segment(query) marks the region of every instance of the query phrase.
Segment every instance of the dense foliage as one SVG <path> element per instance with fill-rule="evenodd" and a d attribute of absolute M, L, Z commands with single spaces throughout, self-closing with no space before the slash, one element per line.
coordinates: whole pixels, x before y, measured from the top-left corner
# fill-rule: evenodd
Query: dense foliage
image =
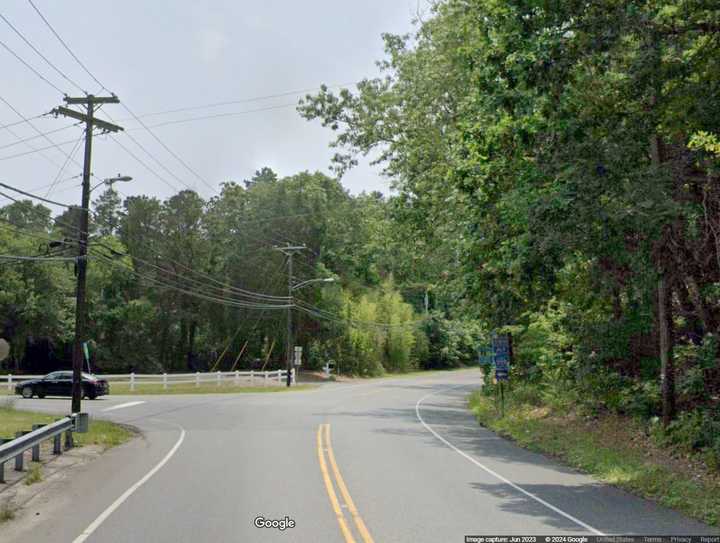
<path fill-rule="evenodd" d="M 123 200 L 111 187 L 95 200 L 91 232 L 88 291 L 90 349 L 94 366 L 102 372 L 148 372 L 243 368 L 275 368 L 285 365 L 286 300 L 288 285 L 287 257 L 276 248 L 288 244 L 308 247 L 294 257 L 293 284 L 310 279 L 335 279 L 334 283 L 311 282 L 295 292 L 294 328 L 295 344 L 305 346 L 305 366 L 316 369 L 329 362 L 342 372 L 366 375 L 407 371 L 428 364 L 445 368 L 474 360 L 471 347 L 442 359 L 431 358 L 424 315 L 427 269 L 392 218 L 396 202 L 377 193 L 351 196 L 338 181 L 319 173 L 303 173 L 282 179 L 266 167 L 244 183 L 225 183 L 219 195 L 207 201 L 191 190 L 181 192 L 163 201 L 139 195 Z M 47 208 L 21 200 L 0 209 L 0 254 L 38 256 L 44 260 L 4 261 L 0 267 L 0 314 L 4 315 L 2 335 L 12 343 L 12 356 L 5 364 L 11 369 L 39 373 L 70 365 L 75 306 L 74 261 L 43 259 L 72 257 L 77 252 L 77 209 L 70 209 L 53 219 Z"/>
<path fill-rule="evenodd" d="M 569 2 L 449 0 L 438 3 L 414 36 L 385 36 L 384 77 L 360 82 L 356 92 L 326 90 L 305 99 L 299 110 L 309 119 L 317 119 L 337 133 L 335 166 L 340 174 L 355 163 L 358 154 L 372 154 L 394 181 L 403 212 L 397 216 L 422 242 L 427 254 L 449 254 L 442 289 L 451 292 L 454 313 L 481 320 L 489 328 L 514 330 L 518 359 L 511 378 L 531 384 L 548 397 L 562 397 L 593 410 L 611 409 L 648 417 L 663 414 L 666 424 L 680 411 L 676 425 L 697 427 L 695 446 L 720 448 L 717 425 L 720 402 L 720 370 L 716 340 L 720 315 L 720 12 L 716 2 L 676 0 Z"/>

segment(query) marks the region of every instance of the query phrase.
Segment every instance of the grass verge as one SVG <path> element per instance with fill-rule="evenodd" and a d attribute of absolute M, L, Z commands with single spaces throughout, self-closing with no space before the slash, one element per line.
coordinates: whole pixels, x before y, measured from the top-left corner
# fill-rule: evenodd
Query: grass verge
<path fill-rule="evenodd" d="M 0 504 L 0 525 L 11 520 L 15 517 L 15 510 L 11 503 L 4 502 Z"/>
<path fill-rule="evenodd" d="M 720 476 L 688 458 L 680 458 L 656 445 L 646 434 L 641 424 L 629 418 L 610 415 L 590 419 L 571 413 L 556 413 L 547 408 L 507 400 L 505 416 L 501 418 L 496 408 L 494 398 L 485 396 L 478 391 L 469 396 L 469 405 L 480 424 L 530 450 L 549 454 L 578 469 L 592 475 L 598 479 L 677 510 L 713 526 L 720 524 Z"/>
<path fill-rule="evenodd" d="M 123 426 L 105 421 L 91 420 L 88 433 L 73 433 L 74 441 L 77 446 L 90 445 L 96 445 L 106 449 L 116 446 L 130 439 L 134 435 L 131 430 Z M 29 431 L 33 424 L 45 424 L 53 422 L 60 417 L 41 413 L 17 410 L 9 405 L 1 405 L 0 410 L 0 437 L 14 437 L 16 431 Z"/>
<path fill-rule="evenodd" d="M 43 477 L 42 464 L 38 462 L 31 462 L 28 470 L 27 474 L 24 479 L 24 483 L 28 486 L 41 481 Z"/>
<path fill-rule="evenodd" d="M 196 387 L 193 383 L 183 384 L 168 384 L 168 388 L 164 389 L 162 384 L 136 384 L 134 391 L 130 391 L 129 384 L 123 383 L 110 383 L 110 395 L 117 395 L 182 394 L 212 394 L 216 393 L 220 394 L 231 393 L 258 393 L 289 392 L 301 390 L 307 390 L 317 388 L 317 385 L 298 385 L 290 387 L 274 385 L 265 387 L 261 386 L 237 386 L 225 384 L 218 386 L 215 384 L 202 384 Z"/>

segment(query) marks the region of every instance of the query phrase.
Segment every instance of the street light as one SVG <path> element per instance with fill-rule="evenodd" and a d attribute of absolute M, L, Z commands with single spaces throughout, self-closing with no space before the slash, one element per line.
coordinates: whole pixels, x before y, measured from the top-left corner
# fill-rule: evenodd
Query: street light
<path fill-rule="evenodd" d="M 299 283 L 291 287 L 291 292 L 299 289 L 309 284 L 318 282 L 331 283 L 336 282 L 336 279 L 332 277 L 326 278 L 319 278 L 306 280 Z"/>
<path fill-rule="evenodd" d="M 133 178 L 129 176 L 121 176 L 119 173 L 118 176 L 104 179 L 91 188 L 90 191 L 91 192 L 96 188 L 101 185 L 105 184 L 106 185 L 112 186 L 113 183 L 118 182 L 130 182 Z"/>
<path fill-rule="evenodd" d="M 332 283 L 337 281 L 334 277 L 320 278 L 309 279 L 292 285 L 292 272 L 290 266 L 289 285 L 289 296 L 291 301 L 291 305 L 294 305 L 292 295 L 295 291 L 313 283 Z M 292 346 L 292 335 L 291 314 L 289 308 L 288 313 L 288 343 L 287 347 L 288 353 L 287 386 L 289 387 L 291 382 L 292 358 L 292 354 L 290 350 Z"/>

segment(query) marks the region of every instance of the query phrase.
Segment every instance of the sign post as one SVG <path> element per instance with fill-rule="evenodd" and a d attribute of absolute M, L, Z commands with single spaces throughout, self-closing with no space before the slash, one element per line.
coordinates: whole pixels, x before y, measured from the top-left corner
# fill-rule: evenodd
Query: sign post
<path fill-rule="evenodd" d="M 495 369 L 495 378 L 499 386 L 500 394 L 501 416 L 504 416 L 504 383 L 509 380 L 510 365 L 512 354 L 511 334 L 494 334 L 492 338 L 493 357 L 493 361 Z"/>
<path fill-rule="evenodd" d="M 297 384 L 299 374 L 300 367 L 302 364 L 302 353 L 303 349 L 302 346 L 294 346 L 294 359 L 295 379 Z"/>
<path fill-rule="evenodd" d="M 82 343 L 84 356 L 85 359 L 88 373 L 91 373 L 90 364 L 90 358 L 89 345 L 87 341 Z"/>

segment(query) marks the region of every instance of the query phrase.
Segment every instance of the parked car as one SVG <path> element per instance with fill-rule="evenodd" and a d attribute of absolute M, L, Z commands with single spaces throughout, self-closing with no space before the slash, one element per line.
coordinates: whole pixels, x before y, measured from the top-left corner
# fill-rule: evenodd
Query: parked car
<path fill-rule="evenodd" d="M 42 399 L 46 396 L 72 396 L 72 371 L 58 371 L 47 374 L 43 378 L 24 381 L 15 386 L 15 392 L 25 398 L 31 398 L 35 396 Z M 109 385 L 107 381 L 96 377 L 87 373 L 82 373 L 82 397 L 86 397 L 93 400 L 99 396 L 109 394 Z"/>

